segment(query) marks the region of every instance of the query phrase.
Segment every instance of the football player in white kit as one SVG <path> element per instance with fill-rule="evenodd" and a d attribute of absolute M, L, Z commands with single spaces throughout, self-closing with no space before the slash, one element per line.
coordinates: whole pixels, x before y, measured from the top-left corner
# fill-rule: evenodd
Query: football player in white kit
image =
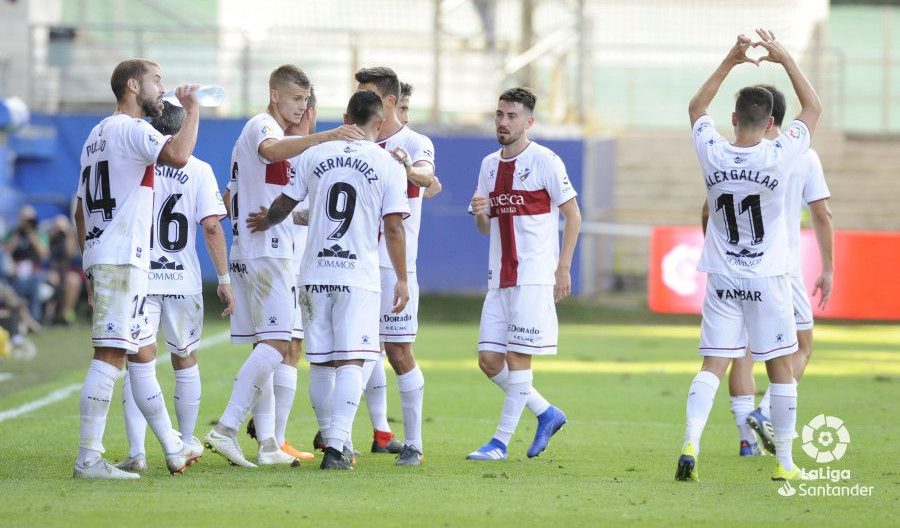
<path fill-rule="evenodd" d="M 381 325 L 380 334 L 388 359 L 396 374 L 404 422 L 404 445 L 397 451 L 386 417 L 386 384 L 384 380 L 382 359 L 366 366 L 366 397 L 374 427 L 372 452 L 398 452 L 397 465 L 420 465 L 422 461 L 422 412 L 424 393 L 424 378 L 414 358 L 412 346 L 418 330 L 418 305 L 419 293 L 416 272 L 417 252 L 424 190 L 431 189 L 432 195 L 440 191 L 440 183 L 435 176 L 435 155 L 432 140 L 402 124 L 397 117 L 396 108 L 400 95 L 400 82 L 395 72 L 387 67 L 364 68 L 355 74 L 358 90 L 371 90 L 380 96 L 384 107 L 385 119 L 376 143 L 396 157 L 406 167 L 407 193 L 410 204 L 410 217 L 403 222 L 406 233 L 406 254 L 410 301 L 402 313 L 392 313 L 392 291 L 396 275 L 387 254 L 387 247 L 384 240 L 380 241 L 381 305 Z"/>
<path fill-rule="evenodd" d="M 549 149 L 529 139 L 527 132 L 534 123 L 535 95 L 526 88 L 511 88 L 500 95 L 495 116 L 496 135 L 502 149 L 485 157 L 481 164 L 476 191 L 469 206 L 479 232 L 490 235 L 488 287 L 481 318 L 478 347 L 480 368 L 506 395 L 497 429 L 489 442 L 466 457 L 471 460 L 504 460 L 508 458 L 507 448 L 525 406 L 537 416 L 538 424 L 534 439 L 527 452 L 529 458 L 537 456 L 548 446 L 551 437 L 567 422 L 565 414 L 542 397 L 532 385 L 532 356 L 557 354 L 558 325 L 555 304 L 568 296 L 571 290 L 570 270 L 581 222 L 576 192 L 569 179 L 563 161 Z M 564 217 L 562 249 L 559 240 L 559 213 Z"/>
<path fill-rule="evenodd" d="M 137 354 L 147 292 L 153 205 L 154 165 L 158 164 L 181 168 L 187 164 L 196 143 L 199 119 L 196 85 L 180 86 L 175 95 L 187 112 L 182 130 L 173 137 L 163 136 L 142 118 L 161 115 L 163 89 L 159 65 L 146 59 L 130 59 L 118 64 L 111 75 L 111 87 L 117 101 L 115 114 L 104 119 L 92 129 L 80 154 L 81 175 L 79 180 L 75 218 L 78 239 L 83 255 L 83 266 L 89 277 L 89 293 L 93 308 L 92 338 L 94 354 L 81 391 L 79 451 L 73 474 L 74 478 L 109 479 L 136 479 L 140 475 L 119 470 L 103 458 L 103 434 L 115 382 L 129 355 L 129 369 L 136 373 L 131 386 L 138 405 L 162 445 L 169 471 L 180 474 L 194 459 L 193 451 L 172 428 L 154 368 L 144 368 L 146 361 Z"/>
<path fill-rule="evenodd" d="M 284 220 L 300 201 L 309 196 L 309 232 L 300 272 L 303 287 L 300 297 L 306 341 L 306 356 L 310 364 L 310 393 L 322 436 L 326 444 L 321 469 L 348 469 L 351 461 L 345 455 L 353 422 L 362 392 L 362 371 L 365 362 L 372 362 L 381 355 L 378 339 L 380 293 L 378 241 L 379 223 L 383 221 L 383 233 L 397 278 L 392 291 L 393 313 L 401 313 L 409 298 L 407 281 L 403 219 L 409 215 L 409 205 L 405 195 L 406 181 L 402 167 L 383 149 L 373 143 L 385 119 L 385 110 L 378 95 L 370 91 L 358 91 L 350 99 L 344 121 L 358 125 L 365 132 L 367 141 L 332 142 L 307 150 L 299 159 L 296 178 L 270 206 L 249 217 L 246 224 L 254 232 L 267 232 Z"/>
<path fill-rule="evenodd" d="M 164 329 L 166 344 L 175 373 L 174 405 L 182 440 L 192 446 L 192 456 L 199 458 L 203 452 L 203 446 L 194 436 L 201 398 L 201 384 L 196 355 L 202 333 L 204 312 L 200 268 L 195 245 L 197 224 L 202 225 L 207 249 L 220 280 L 217 294 L 226 307 L 221 316 L 230 316 L 234 302 L 228 278 L 226 244 L 220 221 L 226 213 L 212 167 L 192 155 L 185 167 L 179 169 L 157 165 L 155 169 L 154 207 L 153 216 L 155 223 L 150 244 L 151 255 L 149 284 L 142 331 L 139 339 L 141 355 L 155 358 L 157 354 L 157 335 L 160 325 Z M 135 402 L 131 389 L 130 378 L 135 372 L 132 364 L 132 371 L 126 371 L 123 392 L 123 408 L 130 456 L 116 467 L 128 471 L 140 471 L 146 468 L 144 444 L 147 423 Z M 153 127 L 165 136 L 176 135 L 181 128 L 185 113 L 183 108 L 165 101 L 162 114 L 151 121 Z M 145 369 L 155 369 L 155 359 L 139 365 Z"/>
<path fill-rule="evenodd" d="M 787 223 L 790 258 L 790 278 L 797 331 L 798 350 L 793 356 L 793 372 L 795 383 L 798 383 L 812 354 L 813 340 L 813 314 L 809 295 L 804 287 L 801 266 L 802 258 L 800 247 L 801 207 L 805 203 L 809 208 L 821 259 L 821 274 L 816 278 L 812 296 L 819 295 L 818 305 L 822 308 L 828 305 L 833 283 L 833 234 L 832 217 L 828 202 L 830 195 L 819 157 L 811 147 L 792 168 L 785 199 L 785 219 Z M 775 444 L 769 415 L 770 391 L 767 389 L 758 407 L 754 409 L 755 382 L 752 373 L 752 359 L 746 356 L 733 361 L 729 376 L 729 387 L 732 409 L 741 439 L 740 456 L 749 456 L 762 454 L 754 435 L 755 430 L 767 451 L 774 454 Z M 765 138 L 773 142 L 781 133 L 781 128 L 786 111 L 785 95 L 774 86 L 761 85 L 773 95 L 773 126 L 766 131 Z M 708 204 L 703 203 L 703 220 L 704 230 L 709 213 Z"/>
<path fill-rule="evenodd" d="M 772 415 L 777 457 L 773 480 L 794 479 L 800 474 L 792 459 L 791 446 L 796 420 L 797 392 L 793 377 L 791 355 L 798 349 L 788 265 L 788 240 L 784 211 L 784 199 L 793 165 L 809 148 L 810 138 L 822 110 L 815 91 L 787 51 L 770 31 L 760 29 L 758 43 L 741 34 L 719 67 L 701 87 L 689 104 L 689 113 L 696 150 L 703 171 L 711 215 L 698 269 L 708 273 L 707 290 L 703 308 L 699 350 L 704 363 L 690 386 L 686 408 L 686 432 L 676 471 L 677 480 L 698 480 L 696 463 L 702 432 L 709 415 L 720 380 L 731 360 L 749 354 L 756 361 L 765 361 L 772 394 Z M 787 72 L 801 105 L 801 113 L 775 141 L 765 141 L 765 131 L 773 125 L 771 92 L 758 86 L 745 87 L 738 94 L 732 119 L 736 137 L 732 144 L 717 132 L 707 109 L 731 69 L 744 62 L 756 63 L 765 60 L 781 64 Z M 761 46 L 769 53 L 758 61 L 748 58 L 746 52 L 752 46 Z"/>
<path fill-rule="evenodd" d="M 406 126 L 409 121 L 409 117 L 410 101 L 413 90 L 413 86 L 411 84 L 404 82 L 400 82 L 400 97 L 397 106 L 397 115 L 398 119 L 402 125 Z"/>
<path fill-rule="evenodd" d="M 290 226 L 276 226 L 268 233 L 250 233 L 245 224 L 246 216 L 275 199 L 289 180 L 289 160 L 310 147 L 329 140 L 363 138 L 362 132 L 356 127 L 345 126 L 329 131 L 301 137 L 284 137 L 284 130 L 302 120 L 310 93 L 310 82 L 303 71 L 292 65 L 283 65 L 273 70 L 269 80 L 269 103 L 267 111 L 252 117 L 244 127 L 232 151 L 231 179 L 226 197 L 230 202 L 233 235 L 230 256 L 230 272 L 236 303 L 231 319 L 231 342 L 253 345 L 252 352 L 236 376 L 231 397 L 222 417 L 205 438 L 208 447 L 234 464 L 246 467 L 257 467 L 245 458 L 236 440 L 237 430 L 260 395 L 273 393 L 274 374 L 289 356 L 294 316 L 290 289 L 294 283 L 293 260 L 293 234 Z M 300 461 L 281 450 L 275 437 L 274 398 L 259 399 L 270 404 L 268 409 L 256 408 L 255 429 L 260 446 L 255 460 L 262 465 L 288 464 L 297 465 Z"/>
<path fill-rule="evenodd" d="M 261 394 L 253 409 L 253 414 L 274 410 L 274 430 L 276 441 L 282 451 L 301 461 L 315 459 L 314 453 L 295 448 L 286 438 L 286 428 L 295 397 L 298 377 L 297 370 L 302 354 L 302 345 L 304 334 L 298 297 L 301 286 L 298 282 L 291 288 L 294 316 L 290 349 L 284 361 L 275 370 L 272 381 L 272 392 Z M 299 268 L 306 242 L 307 230 L 308 201 L 299 203 L 292 213 L 293 249 L 293 271 L 297 274 L 295 280 L 299 281 Z M 286 136 L 304 136 L 315 132 L 315 91 L 311 84 L 307 107 L 299 124 L 291 124 L 286 131 Z M 247 424 L 248 435 L 257 440 L 255 421 L 252 417 Z M 290 160 L 289 179 L 296 178 L 297 156 Z M 263 423 L 273 418 L 268 416 L 263 416 Z M 274 405 L 267 400 L 274 398 Z"/>

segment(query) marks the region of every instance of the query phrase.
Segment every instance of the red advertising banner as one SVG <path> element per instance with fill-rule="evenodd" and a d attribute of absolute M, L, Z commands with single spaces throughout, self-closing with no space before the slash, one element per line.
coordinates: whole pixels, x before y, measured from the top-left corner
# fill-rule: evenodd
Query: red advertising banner
<path fill-rule="evenodd" d="M 826 318 L 900 320 L 900 232 L 836 231 L 835 236 L 835 265 L 834 284 L 830 303 L 824 311 L 817 307 L 818 298 L 812 300 L 815 316 Z M 649 309 L 663 313 L 700 313 L 706 288 L 706 275 L 696 269 L 703 243 L 703 236 L 699 227 L 654 227 L 651 240 L 648 298 Z M 813 291 L 814 283 L 822 267 L 813 230 L 802 230 L 801 235 L 801 251 L 804 283 L 809 294 Z"/>

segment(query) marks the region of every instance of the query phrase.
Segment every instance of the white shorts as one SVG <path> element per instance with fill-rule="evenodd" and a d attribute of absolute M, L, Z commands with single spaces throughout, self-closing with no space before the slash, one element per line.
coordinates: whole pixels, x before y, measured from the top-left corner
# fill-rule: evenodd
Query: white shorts
<path fill-rule="evenodd" d="M 237 344 L 252 344 L 262 340 L 291 340 L 294 318 L 294 299 L 292 299 L 292 287 L 296 286 L 292 259 L 262 258 L 232 261 L 229 266 L 235 300 L 235 309 L 230 319 L 231 325 L 231 342 Z"/>
<path fill-rule="evenodd" d="M 183 295 L 161 295 L 148 295 L 145 305 L 145 318 L 139 343 L 141 347 L 156 344 L 159 327 L 162 325 L 167 349 L 170 353 L 182 357 L 187 357 L 198 348 L 203 326 L 203 294 Z"/>
<path fill-rule="evenodd" d="M 302 318 L 302 313 L 299 307 L 299 298 L 300 292 L 303 288 L 302 283 L 301 285 L 299 274 L 295 278 L 295 286 L 292 286 L 291 291 L 293 299 L 294 318 L 292 330 L 292 339 L 304 340 L 304 330 Z"/>
<path fill-rule="evenodd" d="M 729 358 L 744 358 L 749 339 L 750 357 L 756 361 L 765 361 L 793 353 L 798 349 L 791 289 L 788 276 L 752 278 L 734 278 L 710 272 L 707 282 L 707 290 L 703 307 L 699 351 L 701 355 Z"/>
<path fill-rule="evenodd" d="M 814 327 L 814 321 L 810 297 L 806 290 L 801 276 L 790 276 L 790 280 L 793 294 L 793 305 L 797 331 L 810 330 Z"/>
<path fill-rule="evenodd" d="M 403 311 L 397 314 L 390 312 L 393 306 L 394 288 L 396 284 L 396 275 L 394 269 L 380 267 L 381 279 L 380 334 L 381 341 L 395 343 L 413 343 L 417 333 L 418 321 L 419 290 L 416 273 L 412 272 L 407 274 L 408 278 L 409 300 Z"/>
<path fill-rule="evenodd" d="M 88 269 L 88 276 L 93 288 L 92 341 L 94 347 L 107 347 L 123 349 L 128 353 L 137 353 L 144 320 L 144 307 L 149 281 L 148 271 L 129 265 L 96 264 Z"/>
<path fill-rule="evenodd" d="M 489 289 L 485 298 L 481 317 L 478 348 L 482 351 L 505 353 L 509 351 L 533 355 L 552 355 L 557 354 L 558 324 L 552 285 L 523 285 L 507 288 Z"/>
<path fill-rule="evenodd" d="M 379 293 L 359 288 L 340 285 L 305 285 L 300 294 L 300 304 L 306 336 L 306 360 L 311 363 L 324 363 L 332 361 L 353 360 L 376 360 L 381 353 L 378 333 Z"/>

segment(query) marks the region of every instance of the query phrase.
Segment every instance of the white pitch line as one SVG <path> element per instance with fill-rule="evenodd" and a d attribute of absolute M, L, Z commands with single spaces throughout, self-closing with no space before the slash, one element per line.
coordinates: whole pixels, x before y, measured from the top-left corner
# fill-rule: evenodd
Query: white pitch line
<path fill-rule="evenodd" d="M 15 408 L 0 412 L 0 423 L 23 415 L 67 398 L 74 393 L 80 391 L 83 383 L 75 383 L 53 391 L 45 396 L 36 400 L 27 403 Z M 230 336 L 228 330 L 224 332 L 214 335 L 204 340 L 198 348 L 200 350 L 218 345 L 227 342 Z"/>

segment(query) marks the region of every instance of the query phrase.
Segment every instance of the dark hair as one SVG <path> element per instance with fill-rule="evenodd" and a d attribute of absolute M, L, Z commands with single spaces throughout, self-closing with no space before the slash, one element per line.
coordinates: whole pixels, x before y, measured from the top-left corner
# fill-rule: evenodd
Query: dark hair
<path fill-rule="evenodd" d="M 520 103 L 531 112 L 533 112 L 536 104 L 536 97 L 530 89 L 525 87 L 517 87 L 508 89 L 501 94 L 498 101 L 505 101 L 515 103 Z"/>
<path fill-rule="evenodd" d="M 299 68 L 293 65 L 288 64 L 277 67 L 270 75 L 269 80 L 269 89 L 275 89 L 286 84 L 292 83 L 304 88 L 310 87 L 310 81 L 306 74 Z"/>
<path fill-rule="evenodd" d="M 370 90 L 361 90 L 354 93 L 349 100 L 346 112 L 352 124 L 363 126 L 369 123 L 373 117 L 377 115 L 381 116 L 384 112 L 381 98 L 374 92 Z"/>
<path fill-rule="evenodd" d="M 181 128 L 186 112 L 183 107 L 176 105 L 164 100 L 162 113 L 151 120 L 151 125 L 163 135 L 176 135 Z"/>
<path fill-rule="evenodd" d="M 757 128 L 765 127 L 768 118 L 772 116 L 773 102 L 773 94 L 768 90 L 760 86 L 751 86 L 741 89 L 738 93 L 735 108 L 737 115 L 739 125 L 744 127 Z"/>
<path fill-rule="evenodd" d="M 786 103 L 784 94 L 774 86 L 770 85 L 760 85 L 760 87 L 764 88 L 772 94 L 773 98 L 772 116 L 774 119 L 774 124 L 779 127 L 782 125 L 786 111 Z"/>
<path fill-rule="evenodd" d="M 410 83 L 400 82 L 400 98 L 406 97 L 410 97 L 413 92 L 413 87 Z"/>
<path fill-rule="evenodd" d="M 355 73 L 355 77 L 356 81 L 361 84 L 372 84 L 377 87 L 380 93 L 384 96 L 393 95 L 399 100 L 401 94 L 400 83 L 396 73 L 391 69 L 387 67 L 374 67 L 372 68 L 364 68 Z"/>
<path fill-rule="evenodd" d="M 127 82 L 131 79 L 135 79 L 142 83 L 142 76 L 148 71 L 150 67 L 158 67 L 158 64 L 147 59 L 136 58 L 120 62 L 115 68 L 110 79 L 111 88 L 117 101 L 121 101 L 127 90 Z"/>

